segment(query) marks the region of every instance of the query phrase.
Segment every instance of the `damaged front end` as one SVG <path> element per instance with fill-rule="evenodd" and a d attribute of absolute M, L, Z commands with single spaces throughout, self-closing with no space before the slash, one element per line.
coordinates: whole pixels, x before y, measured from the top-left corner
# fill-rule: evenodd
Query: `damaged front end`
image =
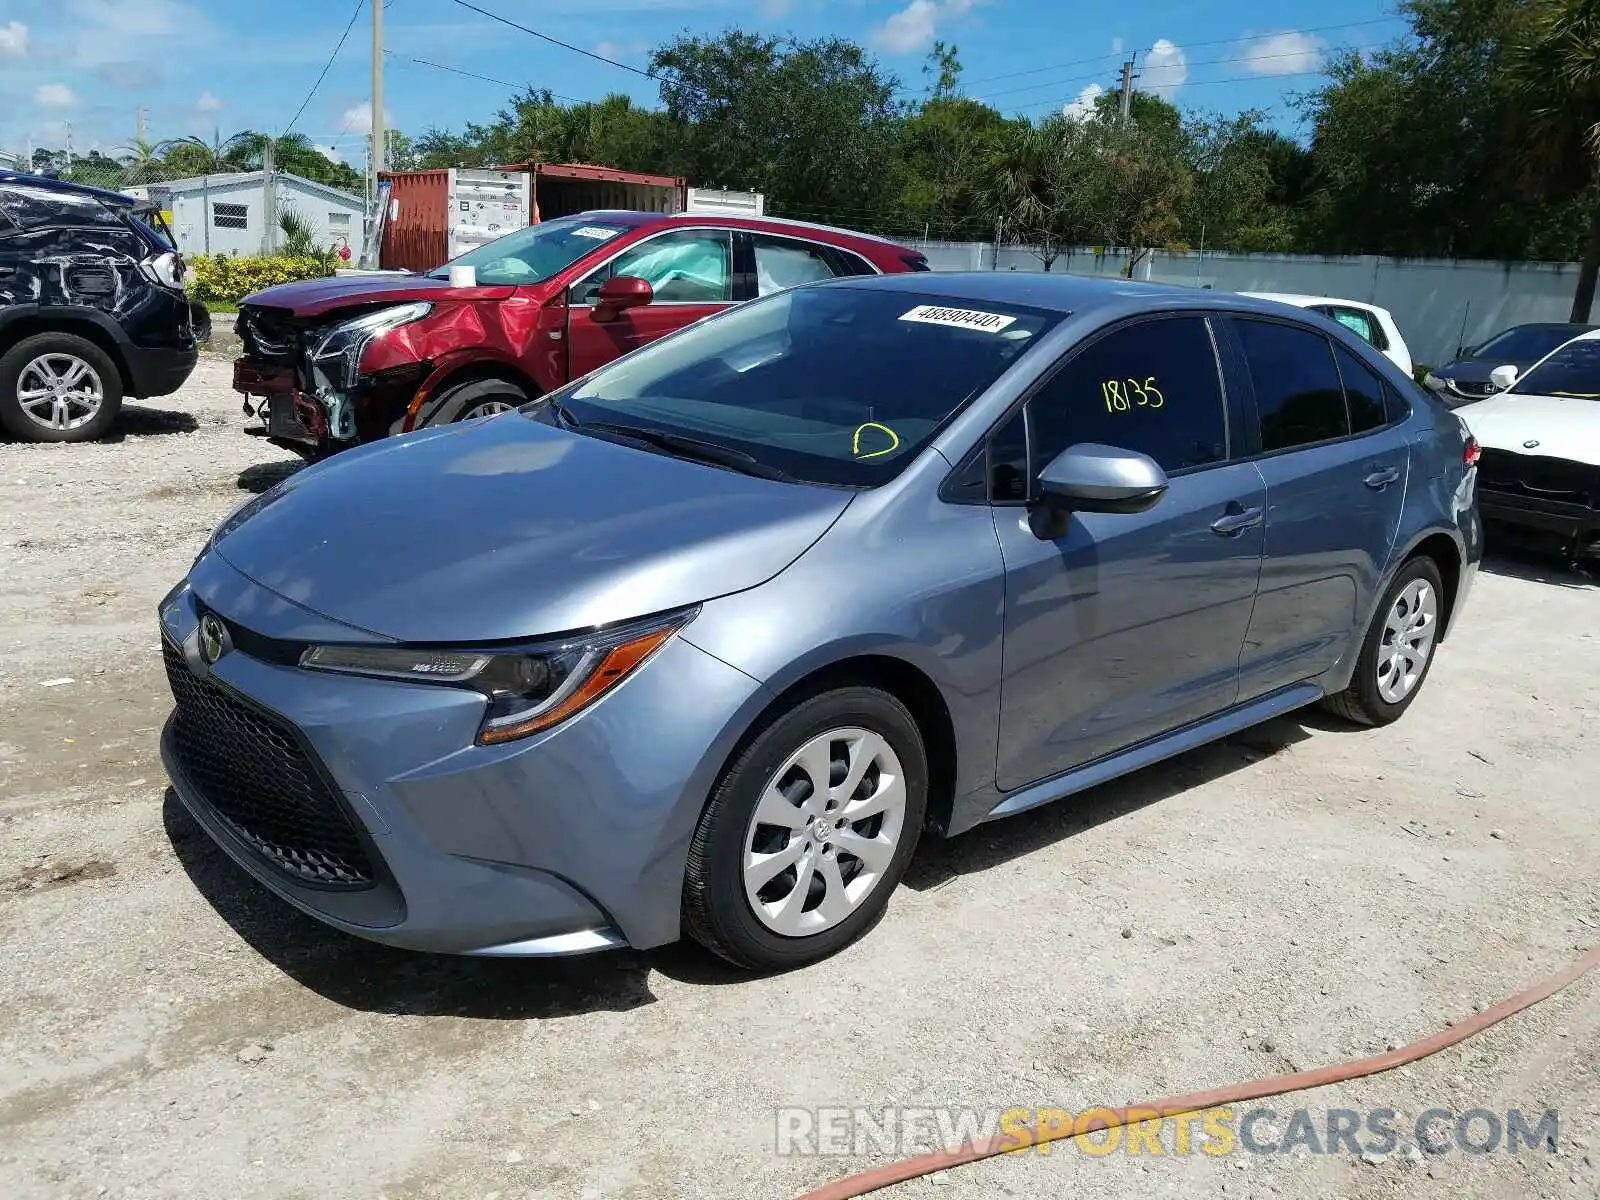
<path fill-rule="evenodd" d="M 426 359 L 394 363 L 377 370 L 363 370 L 363 357 L 371 345 L 390 331 L 426 318 L 434 309 L 429 301 L 419 301 L 340 312 L 330 317 L 302 318 L 285 309 L 243 304 L 237 328 L 245 354 L 234 363 L 234 388 L 246 395 L 245 413 L 262 419 L 261 427 L 249 430 L 276 445 L 310 458 L 322 457 L 353 445 L 387 436 L 403 415 L 432 366 Z M 252 408 L 251 397 L 262 398 Z"/>

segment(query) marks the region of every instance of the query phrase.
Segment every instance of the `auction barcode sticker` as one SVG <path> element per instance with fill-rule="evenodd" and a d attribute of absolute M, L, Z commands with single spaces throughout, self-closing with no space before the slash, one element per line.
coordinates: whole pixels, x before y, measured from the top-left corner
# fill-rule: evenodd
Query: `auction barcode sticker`
<path fill-rule="evenodd" d="M 994 313 L 933 305 L 920 305 L 898 318 L 903 321 L 971 329 L 985 332 L 998 333 L 1014 322 L 1014 317 Z"/>
<path fill-rule="evenodd" d="M 618 230 L 603 227 L 585 226 L 573 230 L 573 236 L 581 237 L 599 240 L 607 240 L 617 235 Z"/>

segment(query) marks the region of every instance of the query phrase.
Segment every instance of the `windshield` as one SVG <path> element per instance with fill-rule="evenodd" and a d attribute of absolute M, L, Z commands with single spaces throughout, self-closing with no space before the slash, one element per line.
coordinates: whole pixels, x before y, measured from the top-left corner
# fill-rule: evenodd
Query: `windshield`
<path fill-rule="evenodd" d="M 1507 362 L 1535 362 L 1581 332 L 1581 328 L 1559 327 L 1523 326 L 1510 328 L 1493 337 L 1473 352 L 1471 356 L 1479 358 L 1497 357 Z"/>
<path fill-rule="evenodd" d="M 1592 399 L 1600 399 L 1600 339 L 1586 339 L 1571 342 L 1556 351 L 1516 382 L 1509 391 L 1514 394 L 1527 394 Z"/>
<path fill-rule="evenodd" d="M 521 285 L 537 283 L 551 278 L 591 251 L 630 229 L 630 225 L 609 222 L 603 219 L 561 218 L 520 229 L 465 253 L 429 273 L 432 278 L 448 278 L 450 265 L 475 267 L 477 283 L 484 285 Z"/>
<path fill-rule="evenodd" d="M 563 413 L 581 422 L 617 424 L 716 443 L 799 480 L 837 486 L 872 486 L 893 478 L 914 458 L 948 419 L 992 384 L 1038 337 L 1059 320 L 1059 314 L 1013 305 L 831 285 L 791 289 L 737 307 L 607 366 L 555 398 Z"/>

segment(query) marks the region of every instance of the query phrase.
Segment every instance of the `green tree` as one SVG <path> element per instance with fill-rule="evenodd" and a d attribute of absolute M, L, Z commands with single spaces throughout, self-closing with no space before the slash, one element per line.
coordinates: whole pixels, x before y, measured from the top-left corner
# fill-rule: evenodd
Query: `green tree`
<path fill-rule="evenodd" d="M 881 218 L 889 187 L 888 171 L 903 114 L 893 98 L 899 83 L 858 45 L 838 37 L 803 41 L 732 30 L 716 38 L 683 36 L 653 52 L 650 69 L 661 78 L 661 102 L 681 133 L 684 173 L 704 184 L 763 191 L 772 210 L 869 226 Z"/>
<path fill-rule="evenodd" d="M 1536 5 L 1522 40 L 1511 50 L 1508 73 L 1518 103 L 1512 109 L 1513 144 L 1520 146 L 1524 188 L 1547 202 L 1568 203 L 1582 197 L 1590 207 L 1586 235 L 1570 319 L 1575 322 L 1589 322 L 1600 269 L 1600 206 L 1593 194 L 1600 183 L 1600 0 L 1546 0 Z"/>

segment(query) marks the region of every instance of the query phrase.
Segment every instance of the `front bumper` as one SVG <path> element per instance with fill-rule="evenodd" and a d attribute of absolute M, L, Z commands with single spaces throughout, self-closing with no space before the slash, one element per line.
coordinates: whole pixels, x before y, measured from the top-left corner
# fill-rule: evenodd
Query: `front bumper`
<path fill-rule="evenodd" d="M 1600 466 L 1542 455 L 1522 454 L 1500 449 L 1485 449 L 1479 464 L 1478 497 L 1483 519 L 1559 537 L 1580 551 L 1595 552 L 1600 534 Z"/>
<path fill-rule="evenodd" d="M 678 638 L 600 702 L 563 725 L 526 741 L 493 748 L 473 744 L 484 701 L 468 690 L 306 672 L 260 649 L 279 637 L 357 641 L 365 635 L 328 623 L 247 581 L 211 551 L 161 608 L 162 639 L 178 651 L 172 670 L 190 671 L 298 740 L 359 839 L 372 870 L 360 886 L 309 879 L 264 850 L 259 832 L 233 824 L 184 753 L 172 720 L 163 736 L 162 754 L 178 796 L 210 836 L 257 880 L 302 911 L 345 932 L 397 947 L 436 952 L 487 955 L 567 954 L 623 945 L 645 948 L 677 939 L 687 846 L 704 799 L 759 688 L 754 681 Z M 208 669 L 198 654 L 198 616 L 206 607 L 226 618 L 249 613 L 253 629 L 235 625 L 234 648 Z"/>
<path fill-rule="evenodd" d="M 1600 510 L 1583 503 L 1568 502 L 1486 489 L 1480 486 L 1479 501 L 1482 514 L 1485 519 L 1551 534 L 1588 546 L 1600 540 Z"/>

